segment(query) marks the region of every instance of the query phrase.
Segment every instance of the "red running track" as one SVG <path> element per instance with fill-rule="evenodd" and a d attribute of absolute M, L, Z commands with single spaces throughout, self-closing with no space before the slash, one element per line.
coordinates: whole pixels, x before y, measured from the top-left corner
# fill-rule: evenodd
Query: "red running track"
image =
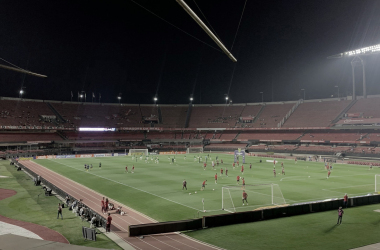
<path fill-rule="evenodd" d="M 152 219 L 114 200 L 110 199 L 110 203 L 113 203 L 115 207 L 122 206 L 127 215 L 122 216 L 113 212 L 112 217 L 113 218 L 112 223 L 111 230 L 115 233 L 122 239 L 136 249 L 147 250 L 173 249 L 190 250 L 198 249 L 201 250 L 210 250 L 221 249 L 219 248 L 196 240 L 183 234 L 173 233 L 150 235 L 146 236 L 142 239 L 138 237 L 128 237 L 128 226 L 132 225 L 156 222 Z M 78 200 L 82 198 L 84 204 L 100 214 L 102 214 L 101 209 L 101 200 L 104 196 L 99 193 L 71 180 L 34 162 L 28 161 L 23 161 L 22 164 L 48 181 L 52 183 L 71 196 Z"/>
<path fill-rule="evenodd" d="M 0 215 L 0 221 L 21 227 L 34 233 L 41 237 L 43 239 L 48 241 L 52 241 L 64 243 L 69 244 L 69 242 L 64 236 L 57 232 L 53 230 L 43 226 L 29 222 L 21 221 L 13 219 Z M 7 189 L 0 189 L 0 200 L 5 199 L 14 195 L 18 193 L 17 192 L 13 190 Z"/>

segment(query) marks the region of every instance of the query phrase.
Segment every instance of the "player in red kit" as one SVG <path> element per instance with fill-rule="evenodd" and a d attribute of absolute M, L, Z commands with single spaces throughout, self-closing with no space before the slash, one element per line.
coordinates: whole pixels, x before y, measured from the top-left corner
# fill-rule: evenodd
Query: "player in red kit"
<path fill-rule="evenodd" d="M 135 170 L 134 164 L 132 168 L 132 173 L 134 173 L 134 168 Z"/>
<path fill-rule="evenodd" d="M 228 177 L 228 170 L 227 167 L 225 172 L 227 177 Z"/>
<path fill-rule="evenodd" d="M 204 171 L 205 169 L 207 165 L 208 164 L 204 162 Z"/>
<path fill-rule="evenodd" d="M 218 177 L 216 172 L 215 177 L 215 184 L 217 184 L 217 181 Z"/>
<path fill-rule="evenodd" d="M 244 170 L 244 166 L 242 164 L 241 168 L 241 172 L 243 175 Z"/>
<path fill-rule="evenodd" d="M 276 176 L 276 171 L 274 167 L 273 172 L 275 178 Z"/>
<path fill-rule="evenodd" d="M 331 173 L 330 169 L 328 172 L 328 174 L 327 178 L 329 178 Z"/>
<path fill-rule="evenodd" d="M 248 195 L 244 190 L 243 192 L 242 198 L 243 204 L 244 207 L 244 200 L 246 203 L 247 206 L 248 204 L 247 199 Z"/>
<path fill-rule="evenodd" d="M 250 162 L 250 169 L 252 169 L 252 164 Z"/>
<path fill-rule="evenodd" d="M 235 169 L 235 161 L 233 164 L 233 169 Z"/>
<path fill-rule="evenodd" d="M 243 176 L 242 181 L 242 187 L 244 191 L 245 189 L 245 180 Z"/>
<path fill-rule="evenodd" d="M 220 171 L 222 177 L 223 174 L 223 169 L 222 167 Z"/>
<path fill-rule="evenodd" d="M 206 182 L 208 180 L 204 180 L 206 181 L 203 181 L 201 190 L 202 192 L 205 188 Z"/>
<path fill-rule="evenodd" d="M 237 184 L 239 184 L 240 180 L 240 176 L 238 174 L 237 179 Z"/>
<path fill-rule="evenodd" d="M 126 166 L 125 169 L 128 174 L 128 166 Z"/>

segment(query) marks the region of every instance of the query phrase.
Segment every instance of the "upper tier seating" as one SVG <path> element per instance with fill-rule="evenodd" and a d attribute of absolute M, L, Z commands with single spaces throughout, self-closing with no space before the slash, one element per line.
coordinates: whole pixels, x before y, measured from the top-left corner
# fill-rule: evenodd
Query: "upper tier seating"
<path fill-rule="evenodd" d="M 142 127 L 145 125 L 141 123 L 142 120 L 140 111 L 138 106 L 105 105 L 101 104 L 82 104 L 60 103 L 52 103 L 52 106 L 69 122 L 64 125 L 67 127 L 137 127 Z"/>
<path fill-rule="evenodd" d="M 380 118 L 380 98 L 370 98 L 366 99 L 360 99 L 346 112 L 349 113 L 363 113 L 364 118 L 365 117 L 369 117 Z"/>
<path fill-rule="evenodd" d="M 288 128 L 293 127 L 325 127 L 329 126 L 332 120 L 336 118 L 343 109 L 348 106 L 351 101 L 347 100 L 337 101 L 313 102 L 307 102 L 300 104 L 293 114 L 289 118 L 282 127 Z"/>
<path fill-rule="evenodd" d="M 224 105 L 222 106 L 194 106 L 192 109 L 189 125 L 190 128 L 231 128 L 235 126 L 245 106 L 235 105 L 234 106 L 228 105 Z"/>
<path fill-rule="evenodd" d="M 54 114 L 47 105 L 46 103 L 42 102 L 26 101 L 0 100 L 0 126 L 56 126 L 55 123 L 48 122 L 44 121 L 40 118 L 40 115 L 53 116 Z"/>
<path fill-rule="evenodd" d="M 258 118 L 255 122 L 252 127 L 261 128 L 272 128 L 277 127 L 277 125 L 282 119 L 291 109 L 295 104 L 293 103 L 286 103 L 284 104 L 269 104 L 265 106 L 262 112 Z"/>
<path fill-rule="evenodd" d="M 188 108 L 188 106 L 161 106 L 160 109 L 161 109 L 162 119 L 162 124 L 158 125 L 161 127 L 180 128 L 184 128 L 185 126 L 186 117 Z"/>

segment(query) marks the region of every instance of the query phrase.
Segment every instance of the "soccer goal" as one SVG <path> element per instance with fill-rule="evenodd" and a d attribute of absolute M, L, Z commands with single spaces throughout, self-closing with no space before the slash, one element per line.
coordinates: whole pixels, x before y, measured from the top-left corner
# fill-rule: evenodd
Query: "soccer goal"
<path fill-rule="evenodd" d="M 380 193 L 380 174 L 375 174 L 375 193 Z"/>
<path fill-rule="evenodd" d="M 259 207 L 285 205 L 286 203 L 280 188 L 278 184 L 258 184 L 256 185 L 245 185 L 245 189 L 243 186 L 226 186 L 222 187 L 222 210 L 225 210 L 229 212 L 234 212 L 245 211 L 248 209 L 252 210 Z M 247 198 L 248 204 L 243 205 L 242 200 L 242 196 L 244 189 L 248 196 Z"/>
<path fill-rule="evenodd" d="M 186 152 L 187 154 L 192 153 L 203 153 L 203 147 L 189 147 Z"/>
<path fill-rule="evenodd" d="M 148 155 L 148 149 L 130 149 L 129 152 L 129 154 L 127 155 L 132 156 L 137 156 Z"/>

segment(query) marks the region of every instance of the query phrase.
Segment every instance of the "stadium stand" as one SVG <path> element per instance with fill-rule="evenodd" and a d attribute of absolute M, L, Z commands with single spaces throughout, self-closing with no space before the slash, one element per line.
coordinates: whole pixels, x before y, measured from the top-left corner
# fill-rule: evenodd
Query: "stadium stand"
<path fill-rule="evenodd" d="M 186 106 L 174 106 L 164 105 L 160 107 L 162 115 L 162 124 L 160 124 L 160 127 L 177 128 L 184 128 L 185 126 L 185 122 L 188 108 L 187 104 Z"/>
<path fill-rule="evenodd" d="M 245 106 L 244 106 L 243 110 L 240 115 L 240 117 L 250 117 L 255 118 L 258 114 L 262 108 L 264 106 L 260 105 L 247 105 Z M 252 123 L 246 123 L 240 122 L 238 123 L 239 127 L 249 128 L 252 127 Z"/>
<path fill-rule="evenodd" d="M 0 141 L 1 143 L 8 142 L 18 142 L 37 141 L 49 141 L 62 140 L 62 139 L 58 134 L 54 133 L 0 133 Z"/>
<path fill-rule="evenodd" d="M 263 110 L 260 114 L 255 122 L 254 122 L 252 127 L 261 128 L 272 128 L 277 127 L 277 125 L 280 121 L 289 111 L 294 105 L 294 103 L 286 103 L 282 104 L 268 104 L 264 106 Z"/>
<path fill-rule="evenodd" d="M 246 146 L 246 144 L 231 144 L 213 143 L 209 145 L 206 145 L 204 149 L 205 150 L 220 150 L 224 149 L 225 150 L 237 150 L 239 148 L 245 148 Z"/>
<path fill-rule="evenodd" d="M 363 113 L 363 117 L 365 117 L 370 118 L 368 117 L 380 118 L 380 98 L 369 98 L 367 99 L 361 99 L 357 100 L 355 104 L 346 112 L 349 113 Z"/>
<path fill-rule="evenodd" d="M 11 126 L 9 125 L 18 126 L 40 126 L 44 125 L 49 126 L 55 126 L 54 120 L 48 118 L 44 119 L 40 116 L 46 116 L 50 117 L 55 116 L 53 112 L 49 108 L 46 103 L 42 102 L 33 101 L 15 100 L 0 100 L 0 126 Z"/>
<path fill-rule="evenodd" d="M 73 132 L 69 131 L 64 133 L 68 140 L 141 140 L 145 139 L 144 134 L 143 132 L 122 133 L 120 132 Z"/>
<path fill-rule="evenodd" d="M 88 103 L 83 104 L 73 103 L 51 103 L 54 108 L 67 122 L 64 127 L 143 127 L 144 125 L 142 122 L 141 114 L 138 106 L 131 106 L 107 104 L 108 105 Z"/>
<path fill-rule="evenodd" d="M 287 128 L 296 127 L 328 127 L 331 123 L 347 105 L 349 105 L 351 101 L 347 100 L 343 100 L 341 101 L 337 101 L 305 102 L 299 105 L 298 107 L 285 123 L 283 127 Z"/>
<path fill-rule="evenodd" d="M 366 134 L 360 133 L 337 133 L 331 132 L 333 133 L 308 133 L 303 136 L 300 138 L 301 142 L 306 140 L 310 140 L 327 141 L 355 141 L 359 140 Z"/>
<path fill-rule="evenodd" d="M 189 128 L 231 128 L 235 126 L 245 106 L 241 105 L 221 105 L 215 106 L 209 105 L 211 106 L 193 106 L 191 114 L 189 124 Z"/>
<path fill-rule="evenodd" d="M 237 139 L 238 141 L 255 140 L 265 140 L 272 141 L 291 140 L 295 140 L 300 137 L 302 133 L 291 132 L 285 133 L 267 133 L 249 132 L 243 132 L 238 135 Z"/>

